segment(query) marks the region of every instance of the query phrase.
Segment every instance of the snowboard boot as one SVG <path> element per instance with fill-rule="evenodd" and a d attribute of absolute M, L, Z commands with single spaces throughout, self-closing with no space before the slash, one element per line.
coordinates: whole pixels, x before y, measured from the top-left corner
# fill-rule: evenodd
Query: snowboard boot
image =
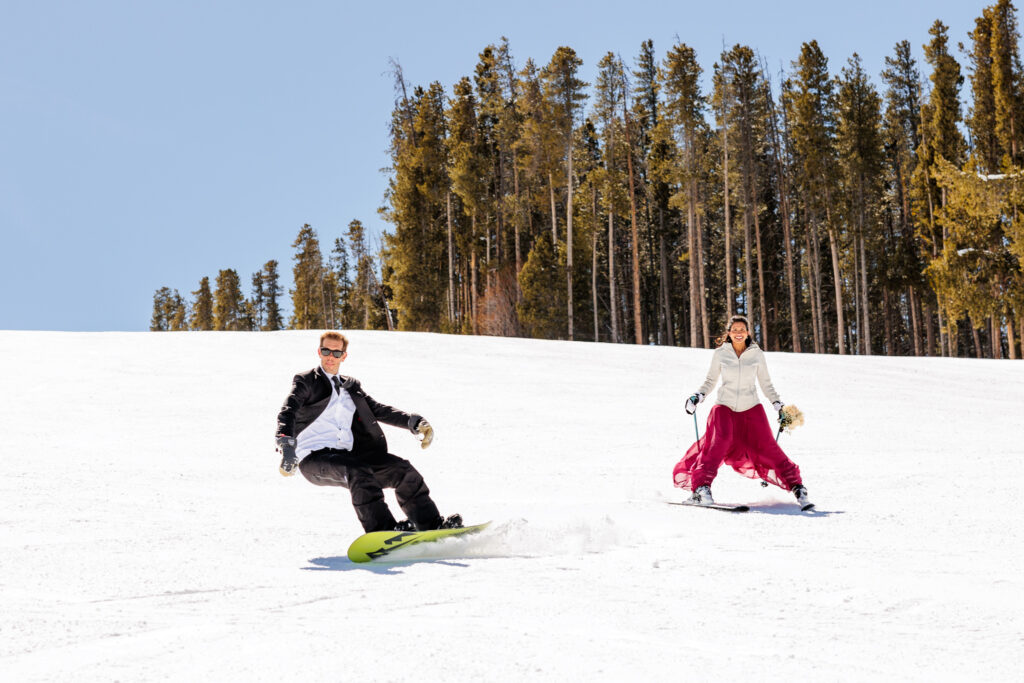
<path fill-rule="evenodd" d="M 709 485 L 704 485 L 697 488 L 693 493 L 691 500 L 701 505 L 714 505 L 714 502 Z"/>
<path fill-rule="evenodd" d="M 453 514 L 443 520 L 439 528 L 444 529 L 463 528 L 463 521 L 460 514 Z"/>
<path fill-rule="evenodd" d="M 814 508 L 814 504 L 809 501 L 806 488 L 802 485 L 797 485 L 792 488 L 792 492 L 801 508 L 802 511 L 810 510 Z"/>
<path fill-rule="evenodd" d="M 406 519 L 398 522 L 395 524 L 394 529 L 395 531 L 404 532 L 413 532 L 417 530 L 414 525 L 410 520 Z"/>

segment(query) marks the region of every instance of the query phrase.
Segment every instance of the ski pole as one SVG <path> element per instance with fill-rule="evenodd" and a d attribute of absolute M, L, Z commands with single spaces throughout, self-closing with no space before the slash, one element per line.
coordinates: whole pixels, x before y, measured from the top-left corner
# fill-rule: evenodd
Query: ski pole
<path fill-rule="evenodd" d="M 784 425 L 780 421 L 780 425 L 776 437 L 776 443 L 778 443 L 779 438 L 784 429 Z M 762 479 L 760 483 L 762 487 L 768 487 L 768 482 Z"/>

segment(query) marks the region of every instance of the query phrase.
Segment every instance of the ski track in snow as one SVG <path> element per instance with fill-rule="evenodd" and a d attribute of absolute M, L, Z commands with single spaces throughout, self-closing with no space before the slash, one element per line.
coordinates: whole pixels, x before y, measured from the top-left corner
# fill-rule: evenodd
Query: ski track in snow
<path fill-rule="evenodd" d="M 352 564 L 344 553 L 360 530 L 346 492 L 278 475 L 273 423 L 293 374 L 315 365 L 315 333 L 72 333 L 0 331 L 0 414 L 5 415 L 4 477 L 0 478 L 0 679 L 13 681 L 242 680 L 508 681 L 745 679 L 750 680 L 1020 680 L 1024 678 L 1023 539 L 1018 514 L 1024 453 L 1024 363 L 959 359 L 813 356 L 769 352 L 769 370 L 784 399 L 801 407 L 808 422 L 779 441 L 800 466 L 817 512 L 800 513 L 789 494 L 722 469 L 714 486 L 716 501 L 752 505 L 742 515 L 666 505 L 686 495 L 671 486 L 671 468 L 695 436 L 682 401 L 705 377 L 710 350 L 355 331 L 345 366 L 377 400 L 426 415 L 437 431 L 434 445 L 424 452 L 405 431 L 385 427 L 392 451 L 418 465 L 443 513 L 461 512 L 467 523 L 494 521 L 480 534 L 401 549 L 386 562 Z M 67 350 L 74 365 L 54 365 L 55 349 Z M 698 411 L 702 430 L 714 393 Z"/>

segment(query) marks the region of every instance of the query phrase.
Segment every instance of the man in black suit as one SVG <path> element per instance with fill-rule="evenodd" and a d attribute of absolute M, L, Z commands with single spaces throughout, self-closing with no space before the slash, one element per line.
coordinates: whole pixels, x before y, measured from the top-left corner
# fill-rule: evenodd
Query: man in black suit
<path fill-rule="evenodd" d="M 378 422 L 407 429 L 420 437 L 422 448 L 430 446 L 434 430 L 422 416 L 401 411 L 376 401 L 365 393 L 356 379 L 338 374 L 339 366 L 347 357 L 348 339 L 337 331 L 328 331 L 321 336 L 318 353 L 321 364 L 312 370 L 295 375 L 292 388 L 278 416 L 276 441 L 282 456 L 280 471 L 285 476 L 293 476 L 296 466 L 313 485 L 348 487 L 359 520 L 366 532 L 392 530 L 420 530 L 463 526 L 459 514 L 445 519 L 440 515 L 421 474 L 408 461 L 388 453 L 386 439 Z M 397 523 L 384 499 L 383 488 L 394 488 L 397 500 L 408 519 Z"/>

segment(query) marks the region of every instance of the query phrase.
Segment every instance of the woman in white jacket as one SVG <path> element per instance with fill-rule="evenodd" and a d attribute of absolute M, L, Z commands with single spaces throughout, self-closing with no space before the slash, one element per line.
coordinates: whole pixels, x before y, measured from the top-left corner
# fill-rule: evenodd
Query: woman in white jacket
<path fill-rule="evenodd" d="M 694 501 L 703 504 L 714 504 L 710 488 L 720 466 L 725 462 L 742 474 L 774 484 L 792 492 L 803 509 L 811 508 L 798 466 L 789 459 L 776 442 L 755 386 L 755 379 L 777 412 L 782 410 L 783 404 L 770 379 L 763 352 L 751 338 L 747 318 L 734 315 L 726 333 L 720 338 L 705 382 L 686 402 L 686 412 L 692 414 L 721 378 L 716 404 L 711 408 L 705 433 L 676 465 L 673 474 L 675 486 L 692 490 Z"/>

